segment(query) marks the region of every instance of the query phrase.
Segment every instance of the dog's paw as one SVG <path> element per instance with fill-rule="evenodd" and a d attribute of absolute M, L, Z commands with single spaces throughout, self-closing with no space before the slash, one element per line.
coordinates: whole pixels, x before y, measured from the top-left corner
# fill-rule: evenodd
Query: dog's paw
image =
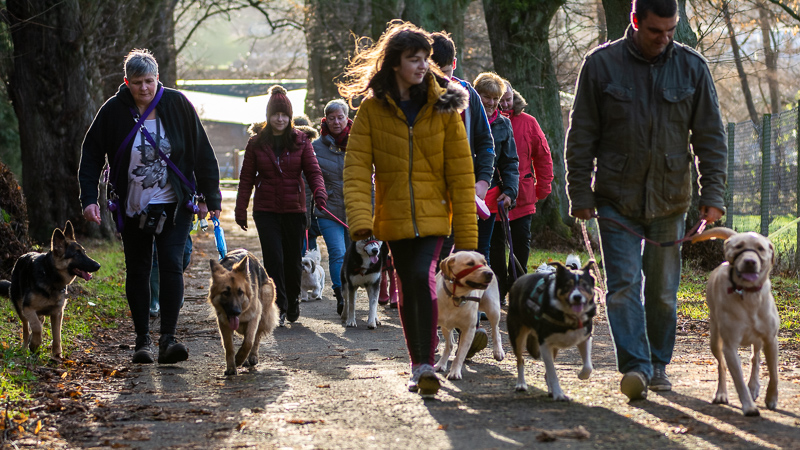
<path fill-rule="evenodd" d="M 748 417 L 756 417 L 760 416 L 760 413 L 757 407 L 753 407 L 751 408 L 743 409 L 743 414 Z"/>
<path fill-rule="evenodd" d="M 552 397 L 554 401 L 565 402 L 571 401 L 570 400 L 568 396 L 567 396 L 562 392 L 555 394 L 547 394 Z"/>
<path fill-rule="evenodd" d="M 592 368 L 584 367 L 578 374 L 578 378 L 582 380 L 586 380 L 590 378 L 592 372 Z"/>
<path fill-rule="evenodd" d="M 521 383 L 517 383 L 515 387 L 515 391 L 520 392 L 527 392 L 527 384 L 523 382 Z"/>
<path fill-rule="evenodd" d="M 355 328 L 357 327 L 356 320 L 350 321 L 349 320 L 345 322 L 345 325 L 346 327 Z"/>
<path fill-rule="evenodd" d="M 777 398 L 773 399 L 767 399 L 766 402 L 766 407 L 771 410 L 776 410 L 777 406 Z"/>
<path fill-rule="evenodd" d="M 496 361 L 501 361 L 505 358 L 505 354 L 503 350 L 502 349 L 498 349 L 500 350 L 498 351 L 493 352 L 493 356 Z"/>
<path fill-rule="evenodd" d="M 446 366 L 448 365 L 444 364 L 441 364 L 437 363 L 434 367 L 434 370 L 437 372 L 445 372 L 447 368 Z"/>
<path fill-rule="evenodd" d="M 714 398 L 712 402 L 714 404 L 725 404 L 725 405 L 729 404 L 727 393 L 717 393 Z"/>
<path fill-rule="evenodd" d="M 379 326 L 381 326 L 381 325 L 380 321 L 376 320 L 373 322 L 369 322 L 367 328 L 370 329 L 375 329 Z"/>
<path fill-rule="evenodd" d="M 237 370 L 234 366 L 233 368 L 228 368 L 224 373 L 225 376 L 233 376 L 237 375 Z"/>
<path fill-rule="evenodd" d="M 258 361 L 259 361 L 257 356 L 250 356 L 244 361 L 243 366 L 246 367 L 254 368 L 258 365 Z"/>

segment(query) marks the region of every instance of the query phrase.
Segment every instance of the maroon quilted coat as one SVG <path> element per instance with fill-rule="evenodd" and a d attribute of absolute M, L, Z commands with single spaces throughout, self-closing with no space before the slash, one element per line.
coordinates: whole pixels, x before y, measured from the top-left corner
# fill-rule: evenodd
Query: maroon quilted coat
<path fill-rule="evenodd" d="M 251 137 L 246 148 L 240 176 L 235 212 L 236 221 L 246 221 L 248 204 L 252 192 L 255 187 L 253 211 L 260 211 L 282 213 L 306 213 L 305 187 L 301 174 L 305 174 L 315 199 L 327 199 L 323 178 L 311 143 L 305 134 L 295 129 L 293 133 L 297 148 L 293 151 L 283 150 L 279 158 L 275 156 L 268 144 L 257 143 L 257 136 Z M 253 126 L 256 134 L 261 127 Z"/>

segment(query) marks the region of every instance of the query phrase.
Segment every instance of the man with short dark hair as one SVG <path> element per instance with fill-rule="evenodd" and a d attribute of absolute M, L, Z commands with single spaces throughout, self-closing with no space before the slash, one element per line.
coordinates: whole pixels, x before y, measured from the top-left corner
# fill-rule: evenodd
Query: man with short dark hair
<path fill-rule="evenodd" d="M 710 224 L 723 216 L 727 153 L 725 134 L 714 84 L 705 59 L 692 49 L 672 40 L 679 19 L 676 0 L 634 0 L 630 24 L 623 38 L 596 48 L 586 56 L 580 70 L 566 143 L 567 182 L 572 216 L 587 221 L 597 214 L 607 285 L 607 314 L 616 350 L 618 370 L 624 374 L 619 388 L 631 401 L 646 398 L 648 387 L 656 392 L 672 390 L 665 370 L 672 357 L 677 321 L 676 308 L 681 269 L 680 245 L 658 246 L 645 242 L 631 231 L 657 242 L 674 242 L 684 237 L 685 219 L 692 197 L 692 164 L 696 164 L 700 188 L 699 215 Z"/>

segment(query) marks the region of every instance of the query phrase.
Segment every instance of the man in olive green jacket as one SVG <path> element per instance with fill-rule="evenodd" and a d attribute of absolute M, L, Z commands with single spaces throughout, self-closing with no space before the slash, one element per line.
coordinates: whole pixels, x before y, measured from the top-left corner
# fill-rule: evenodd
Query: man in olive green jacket
<path fill-rule="evenodd" d="M 681 239 L 685 231 L 685 218 L 692 196 L 691 164 L 695 163 L 699 173 L 701 217 L 712 223 L 723 215 L 727 154 L 725 134 L 713 81 L 705 60 L 695 51 L 672 40 L 678 20 L 676 0 L 635 0 L 631 15 L 631 24 L 623 38 L 596 48 L 586 56 L 579 74 L 566 145 L 567 182 L 572 216 L 587 221 L 597 213 L 608 289 L 607 298 L 608 319 L 616 349 L 618 368 L 622 374 L 621 389 L 632 401 L 645 398 L 648 390 L 664 391 L 672 389 L 664 368 L 671 360 L 676 328 L 676 298 L 680 280 L 681 261 L 679 245 L 662 247 L 651 245 L 608 219 L 612 219 L 657 242 L 669 242 Z"/>

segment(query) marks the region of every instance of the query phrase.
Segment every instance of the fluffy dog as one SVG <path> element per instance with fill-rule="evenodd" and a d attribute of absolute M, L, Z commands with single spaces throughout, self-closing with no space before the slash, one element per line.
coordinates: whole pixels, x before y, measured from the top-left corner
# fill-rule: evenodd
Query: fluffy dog
<path fill-rule="evenodd" d="M 594 297 L 594 280 L 590 270 L 595 261 L 591 260 L 582 269 L 574 270 L 566 267 L 558 262 L 550 263 L 556 267 L 555 273 L 535 273 L 524 275 L 513 284 L 509 294 L 509 306 L 507 322 L 509 336 L 517 361 L 517 391 L 527 391 L 524 373 L 523 349 L 527 348 L 528 353 L 535 358 L 542 358 L 546 371 L 545 378 L 549 394 L 557 401 L 569 401 L 560 386 L 554 364 L 558 350 L 577 345 L 584 365 L 578 375 L 580 379 L 588 379 L 593 369 L 591 361 L 591 343 L 592 319 L 596 312 Z"/>
<path fill-rule="evenodd" d="M 383 242 L 371 237 L 367 239 L 352 242 L 345 253 L 343 266 L 341 270 L 342 292 L 344 299 L 344 307 L 340 316 L 347 327 L 356 327 L 355 310 L 355 300 L 358 287 L 362 287 L 366 290 L 369 301 L 369 312 L 367 325 L 368 329 L 374 329 L 381 324 L 377 318 L 377 307 L 381 280 L 382 262 L 380 256 Z"/>
<path fill-rule="evenodd" d="M 302 261 L 301 286 L 301 301 L 320 300 L 322 291 L 325 284 L 325 273 L 321 263 L 321 256 L 318 249 L 308 250 Z M 311 294 L 309 297 L 309 290 Z"/>
<path fill-rule="evenodd" d="M 246 361 L 251 368 L 258 364 L 258 351 L 261 338 L 274 330 L 278 322 L 279 311 L 276 302 L 275 285 L 255 256 L 247 250 L 238 249 L 230 252 L 220 261 L 210 260 L 210 264 L 212 276 L 210 284 L 208 299 L 215 311 L 222 343 L 225 350 L 226 362 L 225 375 L 237 375 L 237 367 Z M 244 339 L 240 348 L 234 355 L 233 336 L 234 331 L 242 335 Z"/>
<path fill-rule="evenodd" d="M 436 277 L 436 291 L 438 307 L 438 325 L 441 327 L 445 343 L 444 351 L 434 368 L 438 371 L 445 371 L 452 351 L 454 339 L 453 330 L 457 328 L 460 332 L 458 348 L 456 355 L 447 377 L 453 380 L 462 378 L 462 367 L 475 333 L 475 322 L 479 310 L 485 313 L 492 327 L 493 356 L 498 361 L 503 360 L 505 355 L 502 346 L 499 325 L 501 309 L 497 279 L 481 253 L 463 251 L 455 253 L 441 261 L 440 270 Z"/>
<path fill-rule="evenodd" d="M 56 228 L 52 234 L 50 250 L 46 253 L 31 252 L 21 256 L 16 262 L 12 270 L 11 281 L 0 280 L 0 295 L 10 298 L 16 311 L 22 322 L 22 332 L 23 348 L 28 348 L 35 353 L 42 342 L 43 321 L 45 315 L 50 317 L 53 342 L 52 347 L 53 358 L 62 358 L 61 334 L 63 314 L 66 303 L 67 286 L 78 276 L 87 281 L 92 278 L 91 272 L 95 272 L 100 269 L 100 264 L 87 255 L 84 248 L 75 240 L 73 225 L 67 220 L 64 230 Z"/>
<path fill-rule="evenodd" d="M 726 228 L 718 227 L 707 231 L 694 238 L 693 242 L 719 237 L 724 239 L 724 256 L 726 260 L 708 276 L 706 300 L 709 308 L 711 350 L 718 362 L 718 388 L 712 403 L 728 404 L 726 376 L 726 365 L 729 370 L 746 416 L 760 416 L 754 401 L 758 397 L 760 386 L 759 377 L 760 353 L 763 347 L 769 375 L 765 403 L 770 410 L 776 409 L 778 397 L 778 345 L 777 336 L 779 325 L 779 317 L 773 296 L 769 277 L 774 261 L 774 247 L 767 238 L 754 232 L 738 233 Z M 753 346 L 749 384 L 745 385 L 738 348 L 743 346 Z"/>

